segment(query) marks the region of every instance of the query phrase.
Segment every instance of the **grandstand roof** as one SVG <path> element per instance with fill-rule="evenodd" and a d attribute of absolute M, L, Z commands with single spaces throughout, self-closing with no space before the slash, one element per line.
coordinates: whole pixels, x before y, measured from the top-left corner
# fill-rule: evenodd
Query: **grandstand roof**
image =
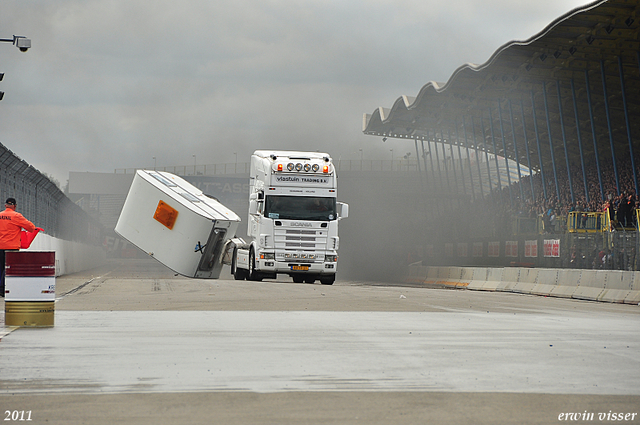
<path fill-rule="evenodd" d="M 415 97 L 400 96 L 390 108 L 379 107 L 370 114 L 364 114 L 363 131 L 366 135 L 423 140 L 436 140 L 473 147 L 508 157 L 539 171 L 541 163 L 548 178 L 553 178 L 552 163 L 566 174 L 566 163 L 571 162 L 570 168 L 580 167 L 581 158 L 591 166 L 596 152 L 602 164 L 629 159 L 630 144 L 636 152 L 640 149 L 640 0 L 601 0 L 573 10 L 553 21 L 538 34 L 525 41 L 512 41 L 502 46 L 482 65 L 465 64 L 457 69 L 445 84 L 430 82 L 424 85 Z M 569 160 L 565 156 L 565 140 Z"/>

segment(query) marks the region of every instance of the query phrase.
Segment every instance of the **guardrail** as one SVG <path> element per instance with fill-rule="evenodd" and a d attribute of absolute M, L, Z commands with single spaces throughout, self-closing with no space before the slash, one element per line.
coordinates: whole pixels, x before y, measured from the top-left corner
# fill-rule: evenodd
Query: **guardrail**
<path fill-rule="evenodd" d="M 610 228 L 609 214 L 602 212 L 569 212 L 567 219 L 567 230 L 571 233 L 587 233 L 602 232 Z"/>

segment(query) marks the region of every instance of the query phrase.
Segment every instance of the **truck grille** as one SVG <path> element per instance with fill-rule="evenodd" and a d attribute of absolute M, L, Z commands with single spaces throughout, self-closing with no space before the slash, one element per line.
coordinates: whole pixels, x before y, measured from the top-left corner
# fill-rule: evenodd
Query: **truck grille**
<path fill-rule="evenodd" d="M 316 235 L 316 231 L 314 230 L 309 230 L 293 229 L 289 229 L 285 231 L 287 235 L 299 234 L 304 235 Z"/>
<path fill-rule="evenodd" d="M 304 229 L 280 228 L 276 227 L 274 237 L 275 235 L 275 249 L 303 249 L 307 250 L 312 249 L 326 249 L 327 241 L 327 233 L 326 229 Z"/>
<path fill-rule="evenodd" d="M 285 240 L 290 241 L 310 241 L 315 242 L 316 238 L 314 237 L 294 236 L 287 236 L 286 235 Z"/>
<path fill-rule="evenodd" d="M 296 247 L 305 248 L 315 248 L 317 244 L 313 243 L 300 243 L 290 242 L 286 242 L 285 245 L 285 247 L 290 248 Z"/>

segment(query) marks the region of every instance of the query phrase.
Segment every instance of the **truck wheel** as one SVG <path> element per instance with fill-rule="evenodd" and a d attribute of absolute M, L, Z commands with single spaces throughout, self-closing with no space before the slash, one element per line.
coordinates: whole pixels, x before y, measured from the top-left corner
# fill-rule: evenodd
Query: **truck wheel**
<path fill-rule="evenodd" d="M 239 269 L 238 269 L 233 273 L 234 279 L 235 280 L 244 280 L 245 278 L 243 271 Z"/>
<path fill-rule="evenodd" d="M 335 274 L 331 274 L 333 275 L 325 276 L 321 276 L 320 279 L 321 284 L 326 285 L 332 285 L 335 281 Z"/>
<path fill-rule="evenodd" d="M 293 275 L 292 278 L 295 284 L 296 283 L 302 283 L 304 282 L 304 278 L 303 277 L 298 275 Z"/>
<path fill-rule="evenodd" d="M 306 282 L 304 283 L 311 284 L 315 283 L 315 280 L 317 280 L 313 277 L 305 277 L 304 281 Z"/>
<path fill-rule="evenodd" d="M 244 280 L 245 278 L 245 273 L 243 269 L 239 269 L 237 266 L 237 249 L 238 248 L 234 249 L 233 254 L 231 266 L 231 272 L 233 275 L 235 280 Z"/>
<path fill-rule="evenodd" d="M 249 268 L 248 275 L 248 279 L 254 281 L 262 281 L 262 277 L 258 274 L 260 273 L 255 270 L 255 253 L 253 249 L 253 248 L 250 249 Z"/>

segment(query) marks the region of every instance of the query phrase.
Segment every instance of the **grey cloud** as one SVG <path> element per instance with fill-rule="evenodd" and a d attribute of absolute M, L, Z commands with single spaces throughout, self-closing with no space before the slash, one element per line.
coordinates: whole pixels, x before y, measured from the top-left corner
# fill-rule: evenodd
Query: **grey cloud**
<path fill-rule="evenodd" d="M 9 45 L 0 45 L 0 71 L 7 74 L 0 87 L 6 94 L 0 106 L 0 141 L 37 168 L 65 182 L 69 171 L 110 171 L 122 167 L 150 167 L 155 155 L 158 165 L 189 165 L 197 154 L 198 163 L 234 162 L 234 151 L 243 162 L 255 148 L 291 148 L 329 151 L 334 157 L 359 159 L 361 148 L 366 159 L 389 159 L 391 147 L 398 153 L 412 148 L 401 140 L 391 145 L 361 134 L 361 115 L 379 106 L 389 107 L 402 94 L 415 95 L 428 80 L 445 81 L 461 63 L 486 61 L 499 46 L 514 38 L 528 38 L 561 14 L 584 3 L 572 0 L 526 3 L 503 0 L 454 0 L 450 1 L 394 0 L 349 1 L 237 0 L 206 1 L 72 0 L 44 1 L 4 0 L 0 6 L 1 38 L 17 34 L 31 37 L 33 48 L 24 55 Z"/>

